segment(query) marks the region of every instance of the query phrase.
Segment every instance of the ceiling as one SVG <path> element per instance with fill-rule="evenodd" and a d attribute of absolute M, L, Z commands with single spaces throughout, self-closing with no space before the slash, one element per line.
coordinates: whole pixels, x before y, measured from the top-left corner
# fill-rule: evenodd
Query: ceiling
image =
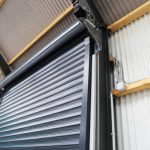
<path fill-rule="evenodd" d="M 148 1 L 149 0 L 92 0 L 95 5 L 95 6 L 99 12 L 99 13 L 106 24 L 108 24 L 108 25 L 113 23 L 122 17 L 126 15 L 130 12 L 144 3 Z"/>
<path fill-rule="evenodd" d="M 1 8 L 0 9 L 0 48 L 6 56 L 8 61 L 9 61 L 21 50 L 35 37 L 45 28 L 49 25 L 49 23 L 53 20 L 65 10 L 72 3 L 68 0 L 5 0 L 5 2 Z"/>
<path fill-rule="evenodd" d="M 15 56 L 44 29 L 48 24 L 65 10 L 71 5 L 71 1 L 69 0 L 13 0 L 5 0 L 5 2 L 0 9 L 0 48 L 1 52 L 5 55 L 8 62 Z M 116 21 L 136 8 L 148 0 L 93 0 L 95 6 L 106 24 L 110 24 Z M 47 42 L 53 40 L 53 38 L 57 36 L 77 20 L 75 18 L 71 13 L 67 18 L 60 22 L 58 26 L 55 29 L 48 33 L 48 36 L 44 37 L 45 38 L 40 40 L 42 47 L 38 43 L 34 44 L 34 54 L 41 49 Z M 27 57 L 27 59 L 23 58 L 22 63 L 28 59 L 33 55 L 33 54 L 28 54 L 21 57 Z M 32 50 L 32 46 L 28 51 Z"/>

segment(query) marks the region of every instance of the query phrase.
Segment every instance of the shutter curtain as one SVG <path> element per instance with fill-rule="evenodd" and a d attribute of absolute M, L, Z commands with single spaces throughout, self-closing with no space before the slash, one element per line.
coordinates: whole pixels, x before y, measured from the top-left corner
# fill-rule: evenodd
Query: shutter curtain
<path fill-rule="evenodd" d="M 53 150 L 79 150 L 80 138 L 81 112 L 83 93 L 83 80 L 84 76 L 85 56 L 86 52 L 85 48 L 88 40 L 84 40 L 78 44 L 71 49 L 65 52 L 42 68 L 31 75 L 13 87 L 9 89 L 6 93 L 4 92 L 0 106 L 0 150 L 6 150 L 4 149 L 13 150 Z"/>

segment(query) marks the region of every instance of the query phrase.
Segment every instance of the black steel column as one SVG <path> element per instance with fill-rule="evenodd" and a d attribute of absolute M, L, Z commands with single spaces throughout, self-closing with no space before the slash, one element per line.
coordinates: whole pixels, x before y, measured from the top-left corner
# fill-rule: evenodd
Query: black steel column
<path fill-rule="evenodd" d="M 98 109 L 97 116 L 97 133 L 96 150 L 111 150 L 112 148 L 111 129 L 111 113 L 110 94 L 110 81 L 109 60 L 108 47 L 107 30 L 105 27 L 101 29 L 102 43 L 102 50 L 100 50 L 97 54 L 96 60 L 97 62 L 96 70 L 97 74 L 97 86 L 96 84 L 97 93 L 96 97 L 97 101 L 97 111 Z"/>

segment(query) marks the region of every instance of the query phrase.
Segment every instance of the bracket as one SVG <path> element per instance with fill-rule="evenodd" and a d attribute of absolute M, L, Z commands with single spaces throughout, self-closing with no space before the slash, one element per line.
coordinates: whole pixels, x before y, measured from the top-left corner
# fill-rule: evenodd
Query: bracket
<path fill-rule="evenodd" d="M 115 60 L 114 63 L 114 73 L 116 78 L 115 79 L 115 89 L 119 90 L 120 91 L 124 91 L 125 89 L 125 83 L 124 78 L 123 67 L 121 61 L 120 61 L 116 59 L 113 60 Z"/>
<path fill-rule="evenodd" d="M 101 27 L 97 26 L 95 22 L 95 18 L 90 11 L 87 10 L 81 6 L 80 7 L 77 3 L 75 6 L 75 8 L 74 15 L 85 25 L 93 39 L 94 39 L 95 43 L 95 52 L 97 53 L 102 50 L 102 40 Z"/>

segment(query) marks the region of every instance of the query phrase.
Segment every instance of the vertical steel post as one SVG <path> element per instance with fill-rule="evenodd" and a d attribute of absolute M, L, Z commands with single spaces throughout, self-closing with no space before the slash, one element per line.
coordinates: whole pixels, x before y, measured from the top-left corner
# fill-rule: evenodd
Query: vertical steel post
<path fill-rule="evenodd" d="M 104 26 L 104 28 L 101 28 L 102 44 L 102 50 L 100 50 L 97 54 L 97 74 L 96 72 L 97 78 L 97 103 L 98 101 L 97 108 L 97 114 L 98 112 L 97 119 L 97 150 L 111 150 L 112 148 L 112 142 L 111 131 L 112 133 L 111 124 L 111 113 L 110 94 L 110 72 L 109 62 L 108 43 L 108 39 L 107 30 Z"/>
<path fill-rule="evenodd" d="M 112 131 L 111 124 L 111 112 L 110 93 L 110 80 L 109 65 L 109 61 L 107 37 L 107 32 L 106 28 L 102 28 L 101 30 L 102 42 L 102 49 L 98 51 L 96 51 L 92 58 L 92 68 L 92 86 L 91 93 L 92 91 L 91 104 L 91 125 L 90 130 L 91 128 L 90 135 L 90 150 L 111 150 L 112 148 L 112 139 L 111 135 Z"/>

